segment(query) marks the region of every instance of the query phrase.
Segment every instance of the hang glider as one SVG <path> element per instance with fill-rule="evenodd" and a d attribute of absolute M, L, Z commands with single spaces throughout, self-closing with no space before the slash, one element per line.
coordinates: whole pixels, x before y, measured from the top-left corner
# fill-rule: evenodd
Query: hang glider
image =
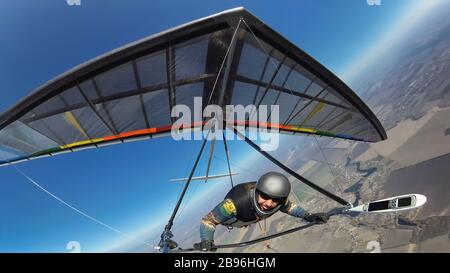
<path fill-rule="evenodd" d="M 58 154 L 136 140 L 147 139 L 168 134 L 174 122 L 170 112 L 176 104 L 183 104 L 192 107 L 194 97 L 202 97 L 203 107 L 213 104 L 223 107 L 227 105 L 279 105 L 279 123 L 254 121 L 247 117 L 236 121 L 236 126 L 278 128 L 282 133 L 295 134 L 312 134 L 352 140 L 375 142 L 386 139 L 386 133 L 374 114 L 349 87 L 322 65 L 243 8 L 236 8 L 185 24 L 119 48 L 80 65 L 44 84 L 0 116 L 0 165 L 15 163 Z M 184 125 L 184 129 L 202 127 L 205 121 Z"/>
<path fill-rule="evenodd" d="M 302 176 L 262 149 L 236 127 L 276 129 L 281 133 L 295 135 L 302 134 L 365 142 L 378 142 L 387 138 L 384 128 L 369 107 L 344 83 L 329 70 L 243 8 L 237 8 L 203 18 L 148 37 L 114 50 L 76 67 L 44 84 L 0 116 L 0 165 L 7 165 L 49 156 L 132 141 L 149 139 L 170 134 L 176 120 L 171 114 L 175 106 L 182 104 L 193 110 L 195 96 L 201 98 L 202 110 L 211 105 L 216 105 L 223 109 L 229 106 L 257 107 L 234 120 L 225 117 L 223 125 L 276 165 L 300 181 L 340 204 L 339 213 L 353 207 L 347 201 Z M 176 247 L 171 230 L 175 216 L 191 181 L 195 179 L 194 174 L 206 144 L 205 138 L 182 193 L 161 236 L 160 246 L 166 253 Z M 208 135 L 212 128 L 205 125 L 211 120 L 205 119 L 196 120 L 193 115 L 191 122 L 182 126 L 182 130 L 208 130 Z M 260 106 L 269 106 L 267 120 L 254 119 L 261 112 Z M 209 175 L 214 149 L 215 139 L 211 144 L 206 177 L 213 178 Z M 265 240 L 309 227 L 311 224 L 257 240 Z M 233 186 L 228 147 L 224 137 L 230 181 Z M 272 117 L 276 114 L 270 106 L 279 105 L 278 119 L 274 122 Z"/>

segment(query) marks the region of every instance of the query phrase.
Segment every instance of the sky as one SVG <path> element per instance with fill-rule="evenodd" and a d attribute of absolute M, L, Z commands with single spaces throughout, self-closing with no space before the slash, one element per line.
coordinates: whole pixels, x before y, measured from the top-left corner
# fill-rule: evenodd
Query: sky
<path fill-rule="evenodd" d="M 243 6 L 285 37 L 348 82 L 357 75 L 355 71 L 367 54 L 381 47 L 380 42 L 396 34 L 395 29 L 401 32 L 401 23 L 427 1 L 407 0 L 382 0 L 380 6 L 370 6 L 365 0 L 239 1 L 196 1 L 192 0 L 166 1 L 81 0 L 81 6 L 69 6 L 65 0 L 0 0 L 0 97 L 0 112 L 4 111 L 47 81 L 79 64 L 123 45 L 181 24 L 231 8 Z M 0 167 L 0 252 L 67 252 L 66 246 L 69 241 L 79 241 L 83 252 L 102 252 L 129 242 L 130 238 L 150 233 L 159 234 L 158 228 L 166 223 L 184 184 L 169 182 L 172 178 L 187 177 L 201 143 L 197 141 L 178 142 L 167 137 L 146 141 L 129 143 L 37 160 L 17 165 L 19 171 L 12 167 Z M 254 152 L 242 142 L 230 141 L 232 161 L 251 172 L 242 171 L 236 180 L 256 179 L 258 174 L 267 171 L 267 164 L 259 164 Z M 201 204 L 203 196 L 213 194 L 225 194 L 217 184 L 198 185 L 194 196 L 190 191 L 191 207 Z M 89 219 L 58 201 L 30 181 L 35 181 L 57 197 L 93 218 Z M 222 173 L 228 171 L 225 162 L 216 159 L 211 173 Z M 202 175 L 206 168 L 206 161 L 202 160 L 196 175 Z M 218 147 L 217 156 L 224 159 L 223 147 Z M 230 183 L 225 180 L 217 182 Z M 27 179 L 20 171 L 31 179 Z"/>

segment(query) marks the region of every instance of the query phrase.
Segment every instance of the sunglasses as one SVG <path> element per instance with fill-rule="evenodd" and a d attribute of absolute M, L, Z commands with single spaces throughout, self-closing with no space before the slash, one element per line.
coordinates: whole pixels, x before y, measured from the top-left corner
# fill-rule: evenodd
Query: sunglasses
<path fill-rule="evenodd" d="M 271 197 L 268 195 L 262 192 L 258 191 L 257 192 L 257 193 L 261 198 L 265 200 L 269 200 L 269 199 L 276 203 L 280 203 L 286 198 L 275 198 Z"/>

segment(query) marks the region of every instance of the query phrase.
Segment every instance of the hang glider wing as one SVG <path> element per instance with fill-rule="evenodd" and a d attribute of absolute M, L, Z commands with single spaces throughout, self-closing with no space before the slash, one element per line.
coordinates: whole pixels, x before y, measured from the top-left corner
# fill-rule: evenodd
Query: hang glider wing
<path fill-rule="evenodd" d="M 327 69 L 243 8 L 237 8 L 188 23 L 119 48 L 74 68 L 43 85 L 0 116 L 0 164 L 15 163 L 36 158 L 134 140 L 151 138 L 169 133 L 175 120 L 171 116 L 171 110 L 177 103 L 193 107 L 193 97 L 202 97 L 203 108 L 209 104 L 224 105 L 279 105 L 279 121 L 265 120 L 253 121 L 252 113 L 234 123 L 248 127 L 260 127 L 277 128 L 281 132 L 293 134 L 302 133 L 373 142 L 386 139 L 386 134 L 377 118 L 355 93 Z M 198 127 L 204 125 L 201 119 L 185 127 Z"/>

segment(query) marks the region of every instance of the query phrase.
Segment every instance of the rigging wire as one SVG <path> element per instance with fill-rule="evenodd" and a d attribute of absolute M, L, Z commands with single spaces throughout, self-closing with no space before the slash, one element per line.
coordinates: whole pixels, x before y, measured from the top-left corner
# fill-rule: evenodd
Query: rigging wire
<path fill-rule="evenodd" d="M 259 38 L 258 38 L 250 27 L 244 19 L 240 19 L 243 21 L 247 28 L 251 33 L 261 48 L 268 57 L 275 69 L 273 73 L 273 74 L 276 78 L 276 76 L 279 72 L 281 76 L 285 79 L 285 83 L 287 84 L 288 90 L 291 95 L 294 95 L 292 91 L 287 83 L 287 78 L 286 76 L 281 69 L 282 65 L 278 65 L 275 62 L 271 56 L 271 53 L 267 52 Z M 262 95 L 259 102 L 258 101 L 258 105 L 262 102 L 267 91 L 270 87 L 269 84 L 266 88 L 266 90 Z M 253 113 L 253 109 L 248 118 L 252 119 L 255 113 Z M 281 64 L 282 64 L 287 57 L 287 55 L 286 54 L 281 62 Z M 291 68 L 294 69 L 295 65 Z"/>
<path fill-rule="evenodd" d="M 271 250 L 275 252 L 276 253 L 281 253 L 275 249 L 268 244 L 267 243 L 266 247 Z"/>
<path fill-rule="evenodd" d="M 178 215 L 180 215 L 182 211 L 184 211 L 185 208 L 192 198 L 193 194 L 189 197 L 189 198 L 187 202 L 184 203 L 179 214 L 177 214 L 174 219 L 174 222 L 178 219 Z M 195 150 L 195 146 L 193 145 L 192 144 L 192 149 L 191 156 L 188 162 L 192 162 L 193 157 L 194 157 Z M 188 174 L 183 176 L 186 177 L 189 175 L 189 166 L 190 165 L 186 164 L 185 173 Z M 182 194 L 183 188 L 181 185 L 180 191 L 176 200 L 178 200 Z M 197 183 L 194 188 L 194 193 L 197 188 L 198 188 L 199 184 Z M 182 184 L 183 183 L 179 184 L 182 185 Z"/>
<path fill-rule="evenodd" d="M 178 218 L 179 220 L 179 215 L 181 215 L 185 208 L 189 206 L 188 205 L 192 199 L 196 192 L 199 187 L 200 183 L 196 183 L 196 184 L 193 188 L 192 192 L 190 196 L 189 195 L 187 200 L 186 200 L 181 208 L 179 213 L 175 216 L 174 221 L 175 223 Z"/>
<path fill-rule="evenodd" d="M 198 187 L 199 187 L 199 183 L 196 183 L 193 190 L 191 195 L 188 197 L 188 201 L 183 204 L 181 208 L 180 213 L 177 214 L 174 219 L 174 223 L 179 217 L 177 216 L 181 215 L 181 214 L 188 205 L 190 201 L 191 201 L 193 197 L 195 192 L 196 192 Z M 191 157 L 188 162 L 192 162 L 192 160 L 194 156 L 195 151 L 195 147 L 193 145 L 192 148 L 192 152 Z M 190 165 L 186 164 L 186 172 L 188 174 L 183 177 L 187 177 L 189 174 L 189 166 Z M 183 190 L 183 187 L 181 187 L 180 192 L 177 199 L 176 199 L 177 201 L 180 197 Z"/>
<path fill-rule="evenodd" d="M 242 20 L 252 34 L 259 45 L 267 56 L 270 56 L 270 53 L 266 51 L 266 50 L 260 40 L 255 34 L 253 31 L 244 19 L 242 19 Z M 285 76 L 281 70 L 281 65 L 279 69 L 278 66 L 273 59 L 274 58 L 270 58 L 270 60 L 275 68 L 276 68 L 276 71 L 273 72 L 276 73 L 280 72 L 280 75 L 285 78 L 287 77 Z M 291 95 L 294 95 L 292 91 L 289 87 L 289 84 L 287 88 Z"/>
<path fill-rule="evenodd" d="M 258 174 L 255 172 L 248 169 L 242 167 L 230 161 L 230 165 L 231 165 L 243 171 L 258 177 L 260 177 L 260 174 Z M 219 157 L 215 155 L 214 154 L 214 158 L 215 158 L 221 161 L 226 162 L 226 160 Z"/>
<path fill-rule="evenodd" d="M 321 153 L 321 154 L 325 161 L 327 166 L 328 166 L 330 172 L 333 177 L 333 181 L 334 183 L 338 188 L 342 197 L 343 194 L 343 191 L 337 180 L 337 178 L 333 171 L 327 158 L 320 145 L 319 141 L 318 141 L 316 136 L 314 134 L 314 139 Z"/>
<path fill-rule="evenodd" d="M 228 168 L 231 185 L 231 188 L 235 187 L 234 186 L 230 164 L 230 158 L 229 151 L 227 146 L 227 142 L 225 136 L 225 129 L 226 131 L 225 127 L 224 130 L 222 130 L 224 144 L 225 152 L 226 155 Z"/>
<path fill-rule="evenodd" d="M 179 215 L 183 214 L 182 213 L 188 205 L 192 199 L 195 195 L 195 192 L 196 194 L 198 188 L 200 187 L 200 183 L 196 183 L 193 187 L 192 193 L 188 197 L 188 198 L 184 203 L 179 213 L 175 216 L 174 221 L 175 223 L 178 218 L 179 220 Z"/>
<path fill-rule="evenodd" d="M 150 247 L 154 247 L 154 245 L 148 243 L 137 239 L 124 232 L 105 223 L 91 216 L 75 207 L 49 191 L 23 172 L 23 171 L 16 166 L 12 164 L 10 164 L 15 170 L 35 186 L 45 193 L 53 198 L 65 206 L 69 208 L 88 219 L 124 237 L 131 240 L 138 242 L 142 244 Z"/>
<path fill-rule="evenodd" d="M 317 197 L 322 199 L 324 196 L 322 195 L 318 195 L 320 194 L 315 193 L 302 189 L 300 189 L 296 190 L 307 194 L 313 196 Z M 299 197 L 297 197 L 294 193 L 294 198 L 295 196 L 298 201 L 299 201 Z M 300 180 L 299 182 L 295 181 L 293 182 L 298 183 L 300 183 Z"/>
<path fill-rule="evenodd" d="M 261 221 L 259 221 L 257 222 L 261 232 L 262 237 L 263 237 L 267 236 L 266 223 L 266 217 L 263 221 L 264 221 L 264 227 L 262 227 L 261 222 Z M 264 245 L 265 245 L 265 247 L 269 248 L 269 243 L 266 242 Z"/>
<path fill-rule="evenodd" d="M 243 20 L 241 17 L 240 19 L 237 26 L 236 25 L 236 30 L 234 31 L 230 44 L 227 49 L 226 53 L 223 60 L 212 88 L 212 92 L 211 92 L 210 96 L 206 105 L 209 105 L 213 96 L 214 92 L 215 92 L 215 88 L 217 84 L 219 78 L 228 56 L 230 50 L 234 41 L 240 25 Z"/>
<path fill-rule="evenodd" d="M 346 149 L 347 154 L 345 158 L 345 162 L 344 166 L 341 170 L 337 175 L 339 177 L 345 172 L 345 173 L 344 177 L 347 178 L 348 176 L 348 165 L 351 165 L 346 163 L 348 162 L 346 161 L 351 160 L 350 156 L 351 152 L 351 145 L 348 145 L 348 147 Z M 345 141 L 347 141 L 346 139 Z"/>
<path fill-rule="evenodd" d="M 264 228 L 262 228 L 262 227 L 260 223 L 259 221 L 258 223 L 260 228 L 262 232 L 262 237 L 266 237 L 268 236 L 267 227 L 267 218 L 265 218 L 264 221 Z M 279 253 L 279 252 L 270 246 L 269 242 L 266 242 L 265 245 L 266 248 L 273 251 L 277 253 Z"/>

